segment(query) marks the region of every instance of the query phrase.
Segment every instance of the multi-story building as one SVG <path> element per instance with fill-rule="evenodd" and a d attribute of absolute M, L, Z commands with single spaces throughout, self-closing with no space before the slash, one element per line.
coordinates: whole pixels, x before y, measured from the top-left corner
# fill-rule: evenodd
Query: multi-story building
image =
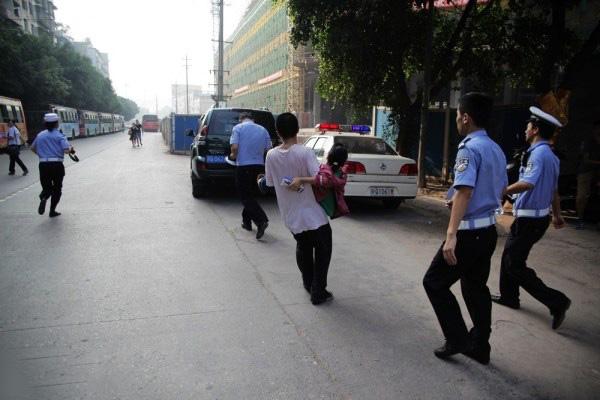
<path fill-rule="evenodd" d="M 187 90 L 185 84 L 176 84 L 172 86 L 172 103 L 171 107 L 174 112 L 178 114 L 203 114 L 215 104 L 211 94 L 204 91 L 201 85 L 188 85 Z"/>
<path fill-rule="evenodd" d="M 24 32 L 38 36 L 45 34 L 54 37 L 56 26 L 54 12 L 56 8 L 52 0 L 0 0 L 0 12 L 4 18 L 19 26 Z"/>
<path fill-rule="evenodd" d="M 275 3 L 271 0 L 254 0 L 250 4 L 245 14 L 230 38 L 224 50 L 224 69 L 226 73 L 226 81 L 225 92 L 229 98 L 228 106 L 259 108 L 266 107 L 275 114 L 290 111 L 296 114 L 302 127 L 311 127 L 323 119 L 346 122 L 347 107 L 334 107 L 329 103 L 323 101 L 315 90 L 318 74 L 317 64 L 310 48 L 303 46 L 294 49 L 289 40 L 290 23 L 284 2 Z"/>
<path fill-rule="evenodd" d="M 92 64 L 101 74 L 107 78 L 109 78 L 109 61 L 107 53 L 103 53 L 96 49 L 92 44 L 89 38 L 82 42 L 72 42 L 72 45 L 76 52 L 86 57 L 90 60 Z"/>

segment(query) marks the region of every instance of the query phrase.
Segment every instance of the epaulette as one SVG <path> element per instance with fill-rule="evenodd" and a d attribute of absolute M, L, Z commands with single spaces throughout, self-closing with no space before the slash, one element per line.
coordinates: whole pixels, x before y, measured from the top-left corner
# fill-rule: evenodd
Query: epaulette
<path fill-rule="evenodd" d="M 467 142 L 471 140 L 471 138 L 467 138 L 459 144 L 458 149 L 461 149 L 465 147 Z"/>

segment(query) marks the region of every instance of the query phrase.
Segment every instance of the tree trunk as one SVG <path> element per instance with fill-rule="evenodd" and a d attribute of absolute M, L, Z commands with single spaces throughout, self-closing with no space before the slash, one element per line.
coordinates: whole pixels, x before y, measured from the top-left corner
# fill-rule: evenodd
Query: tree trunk
<path fill-rule="evenodd" d="M 553 76 L 555 72 L 555 68 L 559 58 L 563 56 L 564 50 L 566 14 L 565 0 L 552 0 L 552 21 L 550 42 L 544 56 L 540 71 L 535 83 L 535 88 L 538 93 L 543 94 L 549 92 L 553 87 Z"/>

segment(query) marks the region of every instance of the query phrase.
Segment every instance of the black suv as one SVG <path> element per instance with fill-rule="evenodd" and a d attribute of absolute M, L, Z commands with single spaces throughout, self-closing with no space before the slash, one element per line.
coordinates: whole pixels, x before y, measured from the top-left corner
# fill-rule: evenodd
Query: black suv
<path fill-rule="evenodd" d="M 233 127 L 239 123 L 240 113 L 250 113 L 255 122 L 267 129 L 275 146 L 280 142 L 276 133 L 274 117 L 270 111 L 238 108 L 216 108 L 208 111 L 201 119 L 193 142 L 191 146 L 191 160 L 190 165 L 193 197 L 199 198 L 208 194 L 212 186 L 221 182 L 233 184 L 235 167 L 226 162 L 224 158 L 230 154 L 230 138 Z"/>

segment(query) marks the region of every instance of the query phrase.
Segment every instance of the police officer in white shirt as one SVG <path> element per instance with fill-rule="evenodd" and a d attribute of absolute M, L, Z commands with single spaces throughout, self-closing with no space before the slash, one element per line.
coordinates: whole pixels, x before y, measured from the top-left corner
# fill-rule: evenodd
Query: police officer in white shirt
<path fill-rule="evenodd" d="M 15 163 L 19 165 L 23 172 L 23 176 L 28 175 L 28 170 L 26 166 L 22 161 L 19 156 L 20 152 L 20 148 L 22 144 L 21 136 L 19 131 L 15 124 L 15 120 L 9 120 L 8 124 L 9 128 L 7 134 L 7 148 L 10 159 L 9 170 L 9 175 L 15 175 Z"/>
<path fill-rule="evenodd" d="M 58 130 L 58 115 L 54 113 L 47 113 L 44 117 L 45 125 L 47 129 L 38 134 L 32 144 L 31 149 L 39 156 L 39 168 L 41 185 L 43 189 L 39 196 L 40 200 L 38 211 L 40 215 L 44 214 L 47 200 L 51 197 L 51 203 L 49 216 L 52 218 L 62 215 L 55 210 L 60 200 L 62 192 L 62 183 L 65 175 L 65 171 L 63 163 L 64 155 L 70 153 L 74 153 L 74 149 L 69 143 L 64 134 Z"/>
<path fill-rule="evenodd" d="M 526 159 L 521 167 L 519 181 L 509 186 L 506 190 L 507 195 L 519 194 L 513 207 L 513 213 L 516 217 L 510 229 L 510 235 L 506 242 L 502 258 L 500 280 L 500 295 L 492 295 L 492 301 L 510 308 L 520 309 L 519 290 L 520 286 L 547 307 L 553 317 L 552 328 L 557 329 L 564 320 L 566 312 L 571 303 L 570 299 L 560 291 L 546 286 L 533 269 L 528 267 L 526 261 L 533 245 L 543 237 L 551 221 L 556 229 L 564 227 L 565 223 L 561 215 L 560 204 L 558 193 L 559 159 L 553 152 L 549 142 L 557 128 L 563 126 L 556 118 L 535 107 L 530 107 L 531 115 L 526 127 L 526 140 L 530 145 L 526 155 Z"/>

